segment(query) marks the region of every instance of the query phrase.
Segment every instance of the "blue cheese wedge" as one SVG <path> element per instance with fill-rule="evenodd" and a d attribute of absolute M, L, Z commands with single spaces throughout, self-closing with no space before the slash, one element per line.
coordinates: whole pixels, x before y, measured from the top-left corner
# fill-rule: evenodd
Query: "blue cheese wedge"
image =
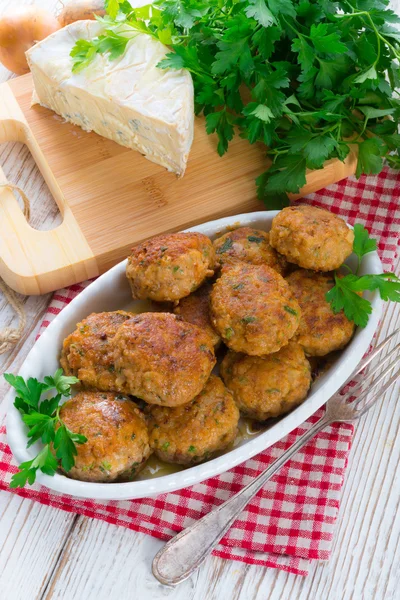
<path fill-rule="evenodd" d="M 73 61 L 69 54 L 77 39 L 92 39 L 104 32 L 105 26 L 98 22 L 86 20 L 76 22 L 56 32 L 34 46 L 27 53 L 27 59 L 33 76 L 34 90 L 33 102 L 53 110 L 67 121 L 79 126 L 86 131 L 93 131 L 122 145 L 138 151 L 148 159 L 164 167 L 180 176 L 184 174 L 193 138 L 194 120 L 194 102 L 193 85 L 190 73 L 185 70 L 164 70 L 156 67 L 169 51 L 167 47 L 147 34 L 137 33 L 128 43 L 124 54 L 115 60 L 109 60 L 107 55 L 96 55 L 93 61 L 84 70 L 72 73 Z"/>

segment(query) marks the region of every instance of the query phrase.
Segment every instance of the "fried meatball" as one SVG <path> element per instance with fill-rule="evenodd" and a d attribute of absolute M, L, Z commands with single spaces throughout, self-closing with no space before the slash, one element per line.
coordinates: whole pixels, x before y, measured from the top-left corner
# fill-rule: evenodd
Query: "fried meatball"
<path fill-rule="evenodd" d="M 300 345 L 291 342 L 276 353 L 264 357 L 250 356 L 229 351 L 221 364 L 221 375 L 228 389 L 232 392 L 237 405 L 242 414 L 260 421 L 283 415 L 299 404 L 305 399 L 311 383 L 311 367 Z"/>
<path fill-rule="evenodd" d="M 115 357 L 115 366 L 117 373 L 117 385 L 149 403 L 170 406 L 177 406 L 191 401 L 202 389 L 207 381 L 216 361 L 210 337 L 196 326 L 186 322 L 181 318 L 169 313 L 143 313 L 132 318 L 120 327 L 114 339 Z"/>
<path fill-rule="evenodd" d="M 326 298 L 326 293 L 336 284 L 332 274 L 317 273 L 305 270 L 299 269 L 286 278 L 301 308 L 301 315 L 299 327 L 294 339 L 303 347 L 308 356 L 324 356 L 333 351 L 341 349 L 348 344 L 354 332 L 355 326 L 353 322 L 348 320 L 343 311 L 335 314 Z"/>
<path fill-rule="evenodd" d="M 104 391 L 120 391 L 115 382 L 116 377 L 114 363 L 113 348 L 110 343 L 121 325 L 135 314 L 123 311 L 93 313 L 77 325 L 77 329 L 64 340 L 60 362 L 65 373 L 78 377 L 84 387 L 98 389 Z"/>
<path fill-rule="evenodd" d="M 306 205 L 297 205 L 284 208 L 273 220 L 270 235 L 270 243 L 278 252 L 286 256 L 287 260 L 304 268 L 319 271 L 330 271 L 339 268 L 352 251 L 354 236 L 353 232 L 340 217 L 322 209 Z"/>
<path fill-rule="evenodd" d="M 210 313 L 210 294 L 213 287 L 209 284 L 205 284 L 194 293 L 180 300 L 178 305 L 174 309 L 174 314 L 181 316 L 184 320 L 197 326 L 209 335 L 212 341 L 213 347 L 217 346 L 222 340 L 211 324 Z"/>
<path fill-rule="evenodd" d="M 149 436 L 146 421 L 144 416 L 134 402 L 124 396 L 113 393 L 83 391 L 65 402 L 61 408 L 60 415 L 61 419 L 70 430 L 85 436 L 88 440 L 82 444 L 76 444 L 78 454 L 75 458 L 75 466 L 66 474 L 71 478 L 84 481 L 97 482 L 127 481 L 133 479 L 145 463 L 151 452 L 149 444 Z"/>
<path fill-rule="evenodd" d="M 188 295 L 202 285 L 206 278 L 212 276 L 216 265 L 215 252 L 211 240 L 202 233 L 177 233 L 158 236 L 144 242 L 133 248 L 132 253 L 128 260 L 126 274 L 129 281 L 134 299 L 149 299 L 160 302 L 165 301 L 174 302 Z"/>
<path fill-rule="evenodd" d="M 219 237 L 213 242 L 217 257 L 219 261 L 222 265 L 229 264 L 241 261 L 256 265 L 264 264 L 269 266 L 283 275 L 286 271 L 287 263 L 286 259 L 275 250 L 269 243 L 269 233 L 249 227 L 241 227 Z"/>
<path fill-rule="evenodd" d="M 227 389 L 220 378 L 212 375 L 203 390 L 193 401 L 183 406 L 173 408 L 156 406 L 150 408 L 149 428 L 150 436 L 150 444 L 159 458 L 169 463 L 176 463 L 184 465 L 198 463 L 212 456 L 215 452 L 225 448 L 236 438 L 239 415 L 239 411 L 233 399 L 232 395 Z"/>
<path fill-rule="evenodd" d="M 261 356 L 275 352 L 288 343 L 297 330 L 300 317 L 300 308 L 285 280 L 275 271 L 268 266 L 260 265 L 256 266 L 243 263 L 238 263 L 223 270 L 222 275 L 214 285 L 211 295 L 211 319 L 214 326 L 228 347 L 238 352 Z"/>

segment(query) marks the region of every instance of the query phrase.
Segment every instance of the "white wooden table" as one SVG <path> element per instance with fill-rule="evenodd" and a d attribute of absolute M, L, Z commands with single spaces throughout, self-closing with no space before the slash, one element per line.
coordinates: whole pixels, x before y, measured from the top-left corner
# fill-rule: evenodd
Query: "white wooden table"
<path fill-rule="evenodd" d="M 331 560 L 327 563 L 314 563 L 307 578 L 211 557 L 193 578 L 174 589 L 161 586 L 151 575 L 151 560 L 162 543 L 150 537 L 95 520 L 50 508 L 5 492 L 0 492 L 0 600 L 31 600 L 60 598 L 66 600 L 167 599 L 176 600 L 360 600 L 392 600 L 400 598 L 400 434 L 399 386 L 387 394 L 362 422 L 356 433 L 348 467 Z M 32 225 L 39 229 L 50 229 L 60 222 L 58 210 L 27 149 L 21 144 L 2 144 L 0 148 L 0 163 L 10 181 L 24 189 L 32 203 Z M 7 371 L 17 372 L 32 345 L 50 296 L 24 298 L 28 322 L 25 336 L 13 351 L 0 357 L 0 373 Z M 400 307 L 391 304 L 386 311 L 379 338 L 400 325 Z M 13 318 L 12 312 L 0 297 L 0 327 L 11 325 Z M 0 12 L 8 6 L 32 2 L 28 0 L 0 0 Z M 37 0 L 37 4 L 53 9 L 57 0 Z M 0 83 L 12 75 L 0 66 Z M 0 402 L 7 391 L 5 383 L 0 379 Z"/>

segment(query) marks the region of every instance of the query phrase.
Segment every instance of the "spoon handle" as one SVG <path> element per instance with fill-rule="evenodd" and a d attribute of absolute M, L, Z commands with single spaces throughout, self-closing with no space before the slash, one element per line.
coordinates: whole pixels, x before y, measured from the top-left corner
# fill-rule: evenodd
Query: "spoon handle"
<path fill-rule="evenodd" d="M 274 474 L 304 445 L 320 431 L 330 424 L 330 420 L 324 416 L 306 432 L 287 450 L 256 478 L 235 495 L 230 498 L 224 503 L 178 534 L 164 545 L 156 555 L 153 561 L 152 570 L 155 577 L 162 583 L 168 585 L 175 585 L 185 580 L 198 568 L 219 542 L 248 503 Z"/>

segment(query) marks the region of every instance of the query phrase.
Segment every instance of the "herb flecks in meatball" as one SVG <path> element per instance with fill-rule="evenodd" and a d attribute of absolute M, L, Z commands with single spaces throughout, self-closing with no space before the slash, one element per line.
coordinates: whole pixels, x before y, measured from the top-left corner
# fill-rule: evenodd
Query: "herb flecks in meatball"
<path fill-rule="evenodd" d="M 199 288 L 206 278 L 213 276 L 216 265 L 215 251 L 211 241 L 208 237 L 202 234 L 189 232 L 163 235 L 155 237 L 134 247 L 131 255 L 128 259 L 126 274 L 129 281 L 134 299 L 148 299 L 160 302 L 175 302 Z"/>
<path fill-rule="evenodd" d="M 210 315 L 210 294 L 212 289 L 211 285 L 206 283 L 195 292 L 180 300 L 178 305 L 174 309 L 175 314 L 182 317 L 185 321 L 189 322 L 197 326 L 209 335 L 214 346 L 217 346 L 220 342 L 222 340 L 212 325 Z"/>
<path fill-rule="evenodd" d="M 281 255 L 270 245 L 268 232 L 248 227 L 240 227 L 219 237 L 213 242 L 216 252 L 217 258 L 222 265 L 231 264 L 240 261 L 256 265 L 263 264 L 269 266 L 278 272 L 283 275 L 286 271 L 287 263 L 286 259 Z"/>
<path fill-rule="evenodd" d="M 120 326 L 135 314 L 123 311 L 93 313 L 77 325 L 76 330 L 64 340 L 60 362 L 66 374 L 77 376 L 85 388 L 93 388 L 105 391 L 120 391 L 116 384 L 116 376 L 114 362 L 114 351 L 111 342 Z"/>
<path fill-rule="evenodd" d="M 151 446 L 158 457 L 167 462 L 185 465 L 194 464 L 210 458 L 218 451 L 225 449 L 236 438 L 239 415 L 239 411 L 233 399 L 232 395 L 227 389 L 220 378 L 212 375 L 204 388 L 193 401 L 183 406 L 173 408 L 156 406 L 151 407 L 149 420 L 150 442 Z"/>
<path fill-rule="evenodd" d="M 60 413 L 60 418 L 70 430 L 85 436 L 88 440 L 83 444 L 76 445 L 77 455 L 75 459 L 75 465 L 67 474 L 70 478 L 92 482 L 108 482 L 132 480 L 144 465 L 151 452 L 146 421 L 144 416 L 134 402 L 124 396 L 112 393 L 83 391 L 63 404 Z"/>
<path fill-rule="evenodd" d="M 180 317 L 167 313 L 143 313 L 131 319 L 121 326 L 114 339 L 115 357 L 115 364 L 117 375 L 117 384 L 131 394 L 151 404 L 158 404 L 168 406 L 177 406 L 191 401 L 202 389 L 207 381 L 216 361 L 210 337 L 196 326 L 186 322 Z"/>
<path fill-rule="evenodd" d="M 306 398 L 311 382 L 311 367 L 300 345 L 292 342 L 277 352 L 264 357 L 250 356 L 229 351 L 221 364 L 221 375 L 227 387 L 233 394 L 235 400 L 242 414 L 260 421 L 283 415 L 299 404 Z"/>
<path fill-rule="evenodd" d="M 304 268 L 319 271 L 330 271 L 339 268 L 352 252 L 354 236 L 353 232 L 340 217 L 326 210 L 306 205 L 297 205 L 284 208 L 273 220 L 270 235 L 270 243 L 277 251 L 285 256 L 287 260 Z"/>
<path fill-rule="evenodd" d="M 348 320 L 343 311 L 335 314 L 330 304 L 326 299 L 326 294 L 335 285 L 334 274 L 317 273 L 310 271 L 299 269 L 286 278 L 301 308 L 301 317 L 299 327 L 294 338 L 304 349 L 308 356 L 324 356 L 329 353 L 343 348 L 348 344 L 355 330 L 355 323 Z"/>
<path fill-rule="evenodd" d="M 221 276 L 214 285 L 211 295 L 211 309 L 212 323 L 228 347 L 238 352 L 260 356 L 276 352 L 290 340 L 297 330 L 300 318 L 300 308 L 291 291 L 289 286 L 280 274 L 269 267 L 262 265 L 255 266 L 241 263 L 224 268 Z"/>

